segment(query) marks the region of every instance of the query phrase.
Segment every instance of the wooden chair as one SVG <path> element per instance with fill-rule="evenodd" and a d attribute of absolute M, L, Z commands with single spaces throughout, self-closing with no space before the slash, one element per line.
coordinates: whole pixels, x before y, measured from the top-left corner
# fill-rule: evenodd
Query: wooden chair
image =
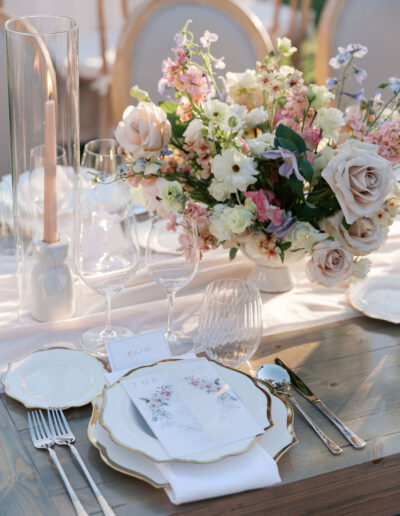
<path fill-rule="evenodd" d="M 119 42 L 115 62 L 112 73 L 111 94 L 114 125 L 118 123 L 126 106 L 132 102 L 129 92 L 131 85 L 136 84 L 148 91 L 153 101 L 163 100 L 157 90 L 157 85 L 161 75 L 161 61 L 171 54 L 174 34 L 180 30 L 187 19 L 193 19 L 191 29 L 198 39 L 206 29 L 219 34 L 219 41 L 213 44 L 213 52 L 216 57 L 225 56 L 227 70 L 240 71 L 254 67 L 257 59 L 262 59 L 273 47 L 270 37 L 258 18 L 250 11 L 235 0 L 148 0 L 142 2 L 129 16 Z"/>
<path fill-rule="evenodd" d="M 250 9 L 259 17 L 270 34 L 274 44 L 277 38 L 285 36 L 290 38 L 295 45 L 300 48 L 303 41 L 306 36 L 311 19 L 311 0 L 290 0 L 288 5 L 284 4 L 282 0 L 243 0 Z"/>
<path fill-rule="evenodd" d="M 316 75 L 318 83 L 325 84 L 326 78 L 335 75 L 336 71 L 329 66 L 329 58 L 337 54 L 337 46 L 345 47 L 350 43 L 359 43 L 368 47 L 368 54 L 360 60 L 356 59 L 355 65 L 367 70 L 368 76 L 362 85 L 365 89 L 365 95 L 370 98 L 377 90 L 377 86 L 390 76 L 399 75 L 399 65 L 398 50 L 400 43 L 400 34 L 398 28 L 400 16 L 400 4 L 399 0 L 340 0 L 328 0 L 322 13 L 318 28 L 316 64 Z M 361 88 L 355 81 L 349 82 L 349 90 L 353 92 Z"/>

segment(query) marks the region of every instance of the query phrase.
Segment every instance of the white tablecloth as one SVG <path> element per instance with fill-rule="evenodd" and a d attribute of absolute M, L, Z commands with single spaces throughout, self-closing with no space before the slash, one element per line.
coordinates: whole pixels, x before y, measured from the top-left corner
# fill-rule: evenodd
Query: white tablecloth
<path fill-rule="evenodd" d="M 24 325 L 16 319 L 17 295 L 15 274 L 2 274 L 0 278 L 0 372 L 3 371 L 8 362 L 32 350 L 50 346 L 78 346 L 81 333 L 87 329 L 104 323 L 104 300 L 76 280 L 77 314 L 72 320 L 49 323 L 39 323 L 33 320 Z M 262 294 L 263 306 L 264 336 L 288 331 L 311 327 L 354 317 L 360 315 L 347 304 L 345 284 L 330 289 L 310 283 L 305 276 L 303 261 L 295 266 L 296 285 L 291 291 L 280 294 Z M 132 284 L 114 298 L 113 302 L 112 321 L 130 327 L 136 334 L 164 327 L 166 323 L 167 307 L 165 292 L 153 282 L 142 264 Z M 217 250 L 208 254 L 202 261 L 197 275 L 193 281 L 179 292 L 176 299 L 175 322 L 177 328 L 196 335 L 199 308 L 206 285 L 214 279 L 232 277 L 245 278 L 254 266 L 248 259 L 239 254 L 233 262 L 229 262 L 227 251 Z M 393 274 L 400 275 L 400 221 L 396 221 L 391 228 L 388 239 L 378 252 L 373 253 L 370 257 L 373 263 L 370 276 Z M 3 260 L 0 270 L 6 271 L 7 263 Z"/>

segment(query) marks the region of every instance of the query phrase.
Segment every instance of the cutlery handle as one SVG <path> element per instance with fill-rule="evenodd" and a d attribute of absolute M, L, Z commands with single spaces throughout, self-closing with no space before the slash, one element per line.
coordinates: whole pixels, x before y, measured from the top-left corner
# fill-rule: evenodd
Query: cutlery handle
<path fill-rule="evenodd" d="M 89 472 L 78 451 L 76 447 L 71 443 L 68 444 L 73 454 L 77 460 L 87 479 L 94 493 L 103 512 L 107 516 L 115 516 L 115 513 L 109 505 L 105 498 L 101 493 Z"/>
<path fill-rule="evenodd" d="M 314 403 L 317 408 L 336 426 L 352 445 L 355 449 L 361 449 L 366 446 L 366 442 L 358 436 L 341 421 L 321 400 L 316 400 Z"/>
<path fill-rule="evenodd" d="M 52 448 L 47 448 L 52 459 L 57 468 L 60 475 L 63 481 L 78 516 L 89 516 L 77 496 L 71 485 L 57 456 L 55 452 Z"/>
<path fill-rule="evenodd" d="M 343 449 L 341 448 L 325 435 L 325 434 L 313 421 L 302 408 L 294 397 L 288 395 L 288 398 L 309 424 L 324 443 L 333 454 L 337 455 L 343 452 Z"/>

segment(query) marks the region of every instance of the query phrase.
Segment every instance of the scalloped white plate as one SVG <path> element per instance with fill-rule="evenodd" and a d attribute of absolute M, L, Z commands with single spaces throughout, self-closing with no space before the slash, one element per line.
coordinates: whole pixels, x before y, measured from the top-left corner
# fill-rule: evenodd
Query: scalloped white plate
<path fill-rule="evenodd" d="M 392 276 L 387 276 L 383 277 L 376 277 L 368 278 L 351 286 L 347 292 L 347 296 L 350 304 L 357 310 L 369 317 L 388 321 L 394 323 L 400 323 L 400 277 Z"/>
<path fill-rule="evenodd" d="M 52 348 L 34 352 L 10 363 L 2 378 L 6 393 L 11 397 L 16 399 L 29 408 L 69 408 L 75 406 L 82 406 L 88 403 L 104 389 L 104 376 L 105 370 L 102 364 L 93 356 L 82 350 L 63 348 Z"/>

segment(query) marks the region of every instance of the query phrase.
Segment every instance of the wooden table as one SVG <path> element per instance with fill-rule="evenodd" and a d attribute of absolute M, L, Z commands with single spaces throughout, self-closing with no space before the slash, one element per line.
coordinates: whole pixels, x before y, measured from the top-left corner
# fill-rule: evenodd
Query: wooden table
<path fill-rule="evenodd" d="M 104 465 L 97 452 L 86 439 L 86 429 L 90 412 L 90 406 L 67 411 L 71 426 L 77 437 L 77 446 L 95 480 L 118 515 L 155 515 L 188 514 L 200 516 L 268 514 L 272 516 L 285 515 L 335 515 L 356 514 L 385 516 L 400 514 L 400 334 L 398 326 L 362 317 L 301 332 L 293 332 L 265 338 L 252 362 L 253 368 L 278 356 L 294 369 L 345 422 L 367 441 L 367 447 L 361 451 L 353 449 L 329 421 L 306 401 L 298 397 L 299 401 L 328 435 L 345 449 L 341 456 L 333 456 L 298 415 L 295 420 L 295 429 L 299 441 L 278 463 L 283 482 L 279 486 L 175 507 L 171 504 L 163 490 L 157 490 L 141 481 L 120 474 Z M 63 485 L 47 453 L 34 449 L 30 440 L 25 409 L 17 402 L 2 394 L 0 401 L 0 516 L 45 515 L 75 515 Z M 90 514 L 101 514 L 95 498 L 67 448 L 58 447 L 57 452 L 75 490 Z"/>

